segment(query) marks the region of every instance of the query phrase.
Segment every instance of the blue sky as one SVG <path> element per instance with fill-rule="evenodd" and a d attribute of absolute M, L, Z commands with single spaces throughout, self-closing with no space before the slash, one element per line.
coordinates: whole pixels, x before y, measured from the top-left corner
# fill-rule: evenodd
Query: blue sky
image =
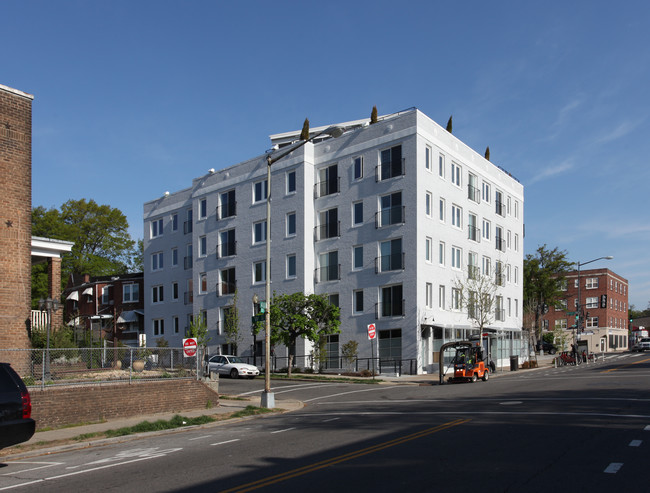
<path fill-rule="evenodd" d="M 607 254 L 616 257 L 584 268 L 607 267 L 630 280 L 630 303 L 644 309 L 650 300 L 650 222 L 648 216 L 650 136 L 650 2 L 556 1 L 535 2 L 507 1 L 294 1 L 112 0 L 108 2 L 77 0 L 2 0 L 0 26 L 3 37 L 0 83 L 35 95 L 33 107 L 33 206 L 58 207 L 69 198 L 89 198 L 121 209 L 128 217 L 133 238 L 142 238 L 142 203 L 190 185 L 193 178 L 260 154 L 270 147 L 268 135 L 300 128 L 306 116 L 314 126 L 368 117 L 374 104 L 382 115 L 415 106 L 443 126 L 453 114 L 454 134 L 481 154 L 489 144 L 492 161 L 514 174 L 525 186 L 526 254 L 545 244 L 568 251 L 570 260 L 584 262 Z"/>

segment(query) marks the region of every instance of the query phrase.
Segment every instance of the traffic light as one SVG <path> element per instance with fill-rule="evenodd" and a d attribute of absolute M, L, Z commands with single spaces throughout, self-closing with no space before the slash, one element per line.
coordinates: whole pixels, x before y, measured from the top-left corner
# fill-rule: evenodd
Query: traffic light
<path fill-rule="evenodd" d="M 601 295 L 601 300 L 600 307 L 603 308 L 607 308 L 607 296 L 608 295 L 605 294 Z"/>

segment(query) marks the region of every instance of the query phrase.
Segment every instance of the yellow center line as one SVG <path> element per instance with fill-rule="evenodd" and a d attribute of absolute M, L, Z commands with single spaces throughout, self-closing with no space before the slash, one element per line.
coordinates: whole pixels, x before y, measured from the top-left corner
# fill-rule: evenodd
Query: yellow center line
<path fill-rule="evenodd" d="M 633 363 L 631 363 L 607 370 L 602 371 L 601 373 L 606 373 L 614 371 L 628 367 L 638 364 L 650 361 L 650 358 L 647 358 Z"/>
<path fill-rule="evenodd" d="M 298 468 L 276 475 L 265 478 L 242 485 L 229 489 L 221 491 L 221 493 L 231 493 L 233 492 L 242 493 L 250 491 L 293 478 L 321 469 L 369 454 L 416 439 L 456 426 L 469 422 L 469 419 L 456 419 L 456 420 L 431 428 L 372 446 Z"/>

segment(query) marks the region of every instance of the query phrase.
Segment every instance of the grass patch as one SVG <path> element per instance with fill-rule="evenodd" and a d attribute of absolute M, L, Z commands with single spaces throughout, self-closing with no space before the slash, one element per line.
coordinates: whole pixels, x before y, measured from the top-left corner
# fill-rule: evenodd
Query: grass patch
<path fill-rule="evenodd" d="M 219 395 L 219 399 L 228 400 L 241 401 L 245 401 L 249 399 L 247 399 L 242 397 L 238 397 L 226 395 Z"/>
<path fill-rule="evenodd" d="M 273 410 L 268 408 L 258 407 L 250 405 L 240 411 L 235 412 L 230 416 L 233 418 L 237 418 L 256 415 L 268 413 L 273 412 Z"/>
<path fill-rule="evenodd" d="M 114 430 L 107 430 L 105 433 L 107 437 L 116 437 L 128 435 L 135 433 L 158 431 L 177 428 L 187 426 L 199 425 L 214 422 L 215 418 L 208 416 L 200 416 L 192 418 L 184 417 L 180 415 L 176 415 L 170 420 L 158 420 L 154 422 L 144 421 L 131 427 L 126 427 Z"/>

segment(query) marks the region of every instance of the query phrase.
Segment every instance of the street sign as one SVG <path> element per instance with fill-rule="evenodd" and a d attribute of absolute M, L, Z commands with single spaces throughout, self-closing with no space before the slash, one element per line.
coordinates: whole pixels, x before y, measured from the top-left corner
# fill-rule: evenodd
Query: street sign
<path fill-rule="evenodd" d="M 263 313 L 262 313 L 252 316 L 252 325 L 256 324 L 258 322 L 264 322 L 265 320 L 265 314 Z"/>
<path fill-rule="evenodd" d="M 375 339 L 376 335 L 376 328 L 375 324 L 370 324 L 367 326 L 368 332 L 368 339 L 371 340 Z"/>
<path fill-rule="evenodd" d="M 185 357 L 192 357 L 196 355 L 197 351 L 197 342 L 196 338 L 184 338 L 183 341 L 183 349 Z"/>

